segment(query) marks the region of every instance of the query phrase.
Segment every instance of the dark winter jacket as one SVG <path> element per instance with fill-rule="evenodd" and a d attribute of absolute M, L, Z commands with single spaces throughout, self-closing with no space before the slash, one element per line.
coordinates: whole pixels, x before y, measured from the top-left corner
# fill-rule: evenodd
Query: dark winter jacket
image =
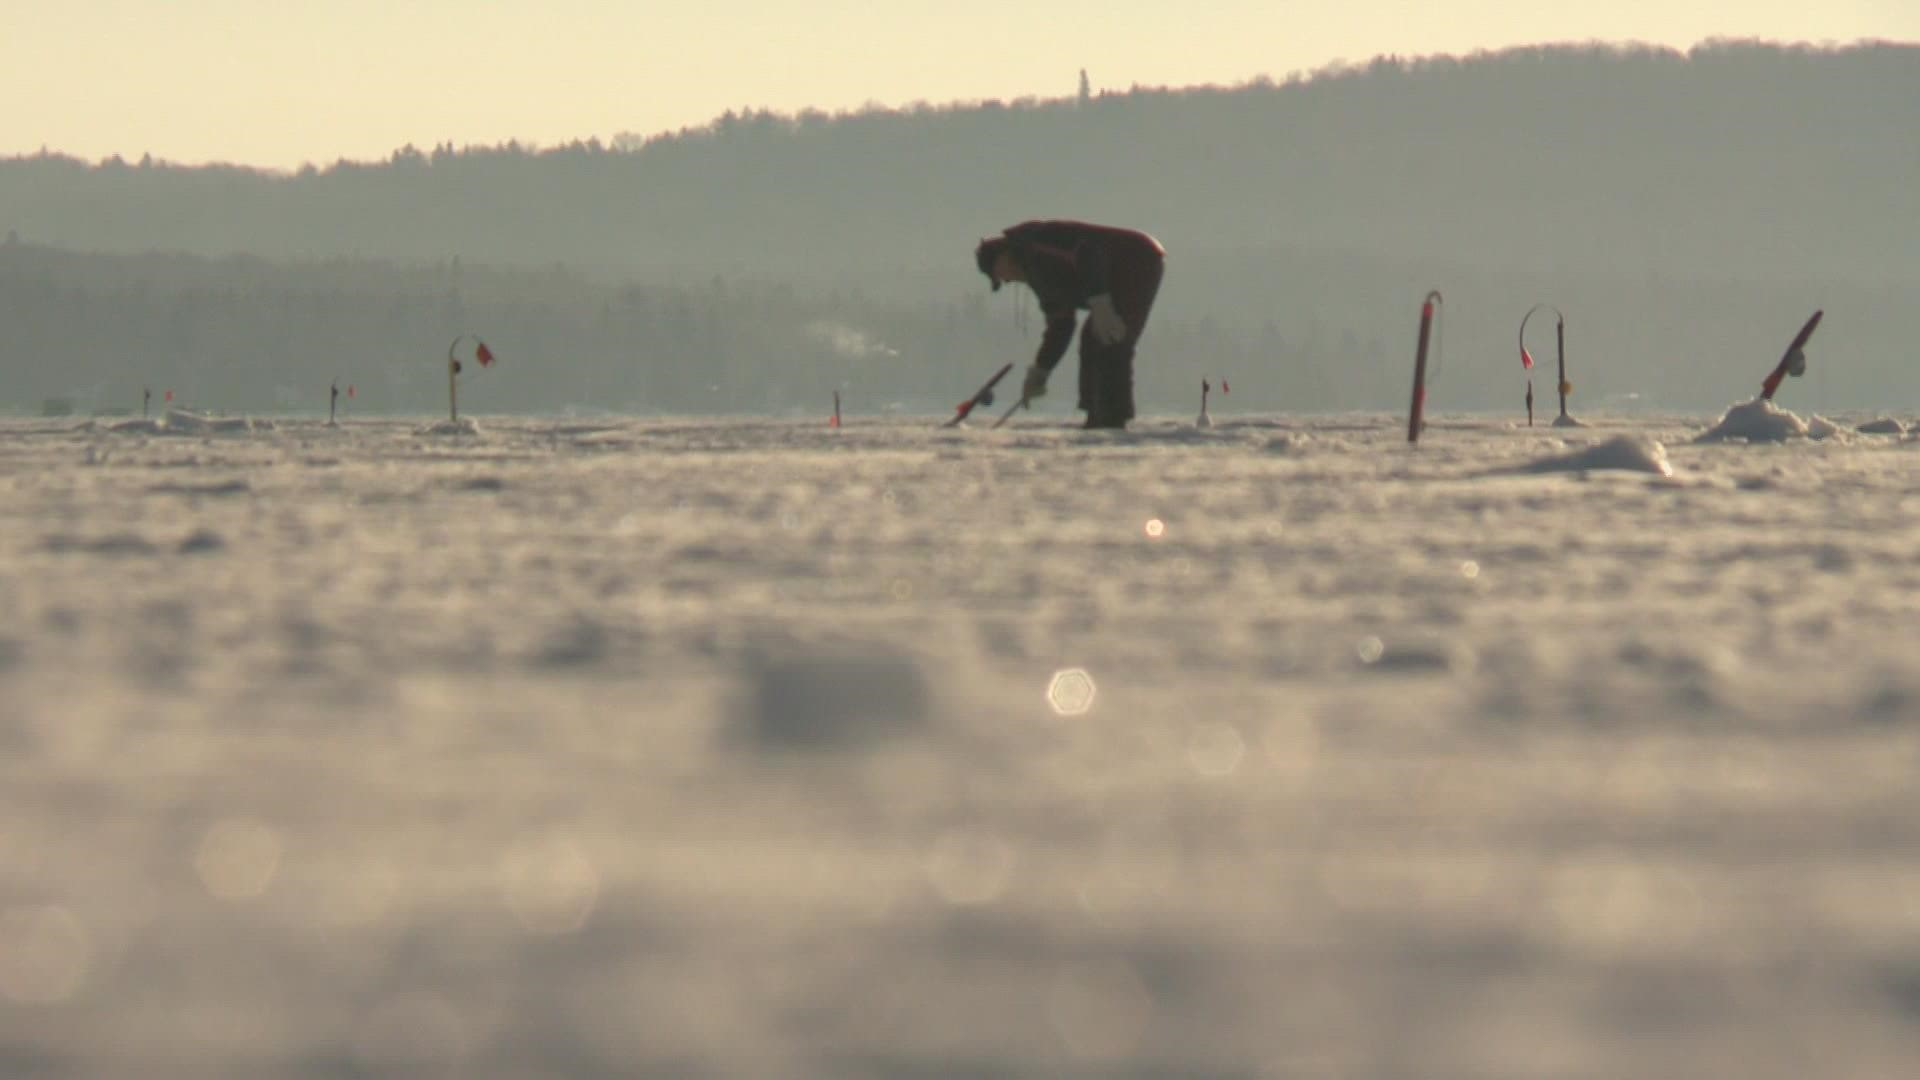
<path fill-rule="evenodd" d="M 1030 221 L 1007 229 L 1003 234 L 1010 252 L 1021 267 L 1046 318 L 1046 328 L 1034 362 L 1049 372 L 1062 360 L 1075 329 L 1076 311 L 1087 307 L 1090 297 L 1110 294 L 1118 312 L 1131 328 L 1142 326 L 1160 277 L 1165 251 L 1155 239 L 1139 231 L 1066 220 Z"/>

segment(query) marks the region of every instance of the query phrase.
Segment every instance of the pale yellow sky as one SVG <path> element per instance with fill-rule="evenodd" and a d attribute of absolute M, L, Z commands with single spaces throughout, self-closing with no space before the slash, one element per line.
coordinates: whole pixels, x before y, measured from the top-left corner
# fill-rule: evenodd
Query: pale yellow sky
<path fill-rule="evenodd" d="M 1714 36 L 1839 43 L 1865 38 L 1920 41 L 1920 0 L 1194 0 L 1043 0 L 1030 4 L 909 0 L 747 0 L 677 3 L 600 0 L 0 0 L 0 156 L 52 149 L 92 160 L 117 153 L 192 163 L 216 160 L 274 167 L 384 157 L 403 144 L 530 142 L 541 145 L 626 131 L 649 133 L 703 123 L 729 108 L 822 109 L 1071 94 L 1083 66 L 1096 88 L 1238 82 L 1386 54 L 1427 55 L 1550 41 L 1643 41 L 1685 47 Z"/>

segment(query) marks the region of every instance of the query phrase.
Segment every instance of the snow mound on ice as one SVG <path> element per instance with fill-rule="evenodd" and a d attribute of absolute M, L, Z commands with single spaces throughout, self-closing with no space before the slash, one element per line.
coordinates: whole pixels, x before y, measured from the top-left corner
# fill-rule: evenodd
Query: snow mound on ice
<path fill-rule="evenodd" d="M 1816 414 L 1807 422 L 1808 438 L 1815 440 L 1823 440 L 1836 438 L 1844 435 L 1844 429 L 1834 422 Z"/>
<path fill-rule="evenodd" d="M 1715 426 L 1695 439 L 1697 443 L 1739 440 L 1750 442 L 1783 442 L 1792 438 L 1809 437 L 1809 426 L 1795 414 L 1777 407 L 1769 399 L 1757 398 L 1752 401 L 1730 407 Z"/>
<path fill-rule="evenodd" d="M 1906 428 L 1897 420 L 1890 418 L 1879 418 L 1858 425 L 1855 430 L 1862 434 L 1885 435 L 1902 435 L 1906 433 Z"/>
<path fill-rule="evenodd" d="M 1577 451 L 1541 459 L 1516 468 L 1515 472 L 1534 474 L 1599 470 L 1618 470 L 1650 473 L 1667 477 L 1674 475 L 1663 444 L 1644 436 L 1622 435 Z"/>
<path fill-rule="evenodd" d="M 451 437 L 479 436 L 481 431 L 477 422 L 470 418 L 463 417 L 456 420 L 439 421 L 416 430 L 415 435 L 420 436 Z"/>
<path fill-rule="evenodd" d="M 162 417 L 155 419 L 142 418 L 119 421 L 108 425 L 106 431 L 119 434 L 197 436 L 216 434 L 241 434 L 274 430 L 274 423 L 266 420 L 256 420 L 244 417 L 216 417 L 171 407 Z"/>
<path fill-rule="evenodd" d="M 1570 415 L 1562 414 L 1555 418 L 1551 426 L 1558 428 L 1583 428 L 1587 426 L 1584 422 L 1578 420 Z"/>
<path fill-rule="evenodd" d="M 257 421 L 244 417 L 216 417 L 176 408 L 168 409 L 161 423 L 162 433 L 185 435 L 248 433 L 258 430 L 272 430 L 273 426 L 270 421 Z"/>

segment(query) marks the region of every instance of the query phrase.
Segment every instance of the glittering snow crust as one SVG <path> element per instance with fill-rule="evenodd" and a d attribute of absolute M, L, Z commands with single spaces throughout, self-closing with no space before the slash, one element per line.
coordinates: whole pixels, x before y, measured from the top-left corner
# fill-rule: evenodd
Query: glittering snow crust
<path fill-rule="evenodd" d="M 1000 431 L 850 416 L 838 432 L 818 422 L 486 418 L 450 439 L 419 419 L 174 430 L 0 421 L 0 1076 L 907 1076 L 1512 1077 L 1902 1075 L 1920 1055 L 1920 556 L 1915 444 L 1896 439 L 1694 442 L 1711 417 L 1584 418 L 1584 430 L 1436 416 L 1411 450 L 1398 417 L 1151 419 L 1120 435 L 1025 416 Z"/>

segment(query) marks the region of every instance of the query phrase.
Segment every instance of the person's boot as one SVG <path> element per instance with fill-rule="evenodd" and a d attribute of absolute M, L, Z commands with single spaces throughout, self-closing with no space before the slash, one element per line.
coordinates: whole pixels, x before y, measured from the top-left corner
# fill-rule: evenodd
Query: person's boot
<path fill-rule="evenodd" d="M 1097 392 L 1093 404 L 1088 410 L 1084 429 L 1125 429 L 1128 418 L 1116 402 L 1106 393 Z M 1096 391 L 1106 391 L 1107 387 L 1097 387 Z"/>
<path fill-rule="evenodd" d="M 1133 415 L 1130 365 L 1118 362 L 1118 358 L 1109 358 L 1092 380 L 1092 401 L 1084 427 L 1088 429 L 1124 429 Z"/>

